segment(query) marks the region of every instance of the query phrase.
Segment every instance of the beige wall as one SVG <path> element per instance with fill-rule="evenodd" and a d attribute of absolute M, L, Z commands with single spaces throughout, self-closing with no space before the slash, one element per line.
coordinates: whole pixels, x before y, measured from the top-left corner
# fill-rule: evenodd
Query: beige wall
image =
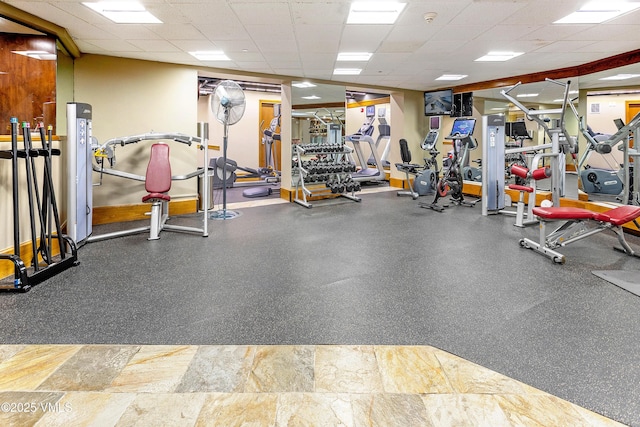
<path fill-rule="evenodd" d="M 91 104 L 93 108 L 93 135 L 101 144 L 112 138 L 156 132 L 178 132 L 190 135 L 197 135 L 197 71 L 183 66 L 95 55 L 84 55 L 75 61 L 74 80 L 74 101 Z M 105 206 L 140 203 L 145 191 L 143 182 L 103 175 L 103 185 L 94 187 L 93 206 Z M 122 170 L 141 175 L 145 174 L 149 153 L 149 148 L 153 141 L 146 141 L 116 148 L 116 168 Z M 194 144 L 190 147 L 184 144 L 170 142 L 172 175 L 181 175 L 195 170 L 198 166 L 199 154 Z M 197 193 L 197 184 L 195 179 L 173 182 L 171 194 L 173 200 L 183 197 L 194 197 Z M 94 183 L 98 178 L 94 173 Z"/>

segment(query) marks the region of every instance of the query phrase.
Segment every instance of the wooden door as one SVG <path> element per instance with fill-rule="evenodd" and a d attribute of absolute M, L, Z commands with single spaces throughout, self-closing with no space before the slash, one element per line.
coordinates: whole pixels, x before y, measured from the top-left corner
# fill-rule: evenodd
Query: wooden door
<path fill-rule="evenodd" d="M 273 108 L 275 104 L 279 104 L 279 101 L 260 100 L 259 126 L 260 125 L 258 138 L 259 160 L 259 167 L 267 167 L 266 160 L 265 146 L 262 142 L 263 134 L 263 130 L 269 128 L 271 121 L 274 117 L 274 113 Z M 274 141 L 273 147 L 275 148 L 274 161 L 276 171 L 277 169 L 278 171 L 281 159 L 281 146 L 280 141 Z M 280 130 L 278 126 L 277 131 L 279 134 Z"/>
<path fill-rule="evenodd" d="M 626 119 L 625 124 L 629 123 L 639 112 L 640 114 L 640 100 L 635 100 L 637 101 L 626 101 Z M 634 142 L 632 140 L 631 146 L 633 146 Z"/>

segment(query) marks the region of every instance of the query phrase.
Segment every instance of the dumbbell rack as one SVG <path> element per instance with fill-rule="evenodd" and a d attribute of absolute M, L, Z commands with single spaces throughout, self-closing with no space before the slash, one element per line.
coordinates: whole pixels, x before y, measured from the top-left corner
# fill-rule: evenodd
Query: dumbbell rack
<path fill-rule="evenodd" d="M 295 184 L 295 193 L 294 202 L 308 208 L 313 207 L 307 197 L 330 197 L 334 195 L 341 196 L 357 202 L 362 200 L 355 196 L 355 192 L 360 190 L 360 183 L 353 180 L 351 173 L 355 171 L 355 165 L 349 161 L 347 154 L 353 150 L 343 143 L 339 144 L 309 144 L 293 146 L 294 158 L 292 173 Z M 315 155 L 316 160 L 309 159 Z"/>

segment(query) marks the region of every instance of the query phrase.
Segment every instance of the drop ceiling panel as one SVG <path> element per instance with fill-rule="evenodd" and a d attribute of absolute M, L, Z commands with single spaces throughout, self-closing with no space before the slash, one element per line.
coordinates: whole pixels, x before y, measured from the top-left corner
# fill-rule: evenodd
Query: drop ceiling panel
<path fill-rule="evenodd" d="M 297 25 L 317 25 L 321 16 L 321 23 L 330 26 L 341 26 L 345 24 L 349 11 L 349 2 L 292 2 L 290 6 L 293 20 Z"/>
<path fill-rule="evenodd" d="M 195 1 L 193 2 L 182 3 L 174 5 L 174 9 L 194 23 L 215 27 L 216 26 L 242 26 L 241 22 L 232 8 L 223 1 Z M 171 3 L 177 3 L 175 1 Z"/>
<path fill-rule="evenodd" d="M 388 25 L 346 25 L 343 32 L 339 49 L 343 52 L 375 52 L 382 42 L 387 37 L 392 27 Z"/>
<path fill-rule="evenodd" d="M 158 35 L 166 39 L 185 40 L 204 38 L 201 32 L 196 29 L 192 24 L 159 24 L 155 25 L 148 25 L 146 27 Z"/>
<path fill-rule="evenodd" d="M 112 39 L 110 40 L 87 40 L 92 44 L 96 46 L 106 52 L 114 52 L 112 53 L 121 52 L 144 52 L 125 40 L 116 40 Z"/>
<path fill-rule="evenodd" d="M 255 2 L 234 2 L 229 5 L 244 25 L 269 25 L 275 27 L 281 27 L 285 26 L 290 28 L 292 23 L 291 14 L 287 1 L 282 2 L 270 1 L 265 3 Z"/>
<path fill-rule="evenodd" d="M 451 20 L 450 24 L 457 25 L 478 25 L 478 16 L 491 16 L 491 20 L 486 24 L 495 24 L 507 21 L 509 17 L 525 7 L 526 4 L 519 2 L 490 2 L 484 1 L 482 2 L 472 2 Z"/>
<path fill-rule="evenodd" d="M 165 40 L 135 40 L 129 39 L 129 43 L 143 51 L 148 52 L 154 53 L 169 52 L 179 52 L 181 51 L 178 47 L 171 43 Z"/>
<path fill-rule="evenodd" d="M 3 0 L 9 4 L 67 29 L 83 53 L 96 53 L 151 60 L 223 68 L 352 82 L 385 82 L 416 90 L 443 86 L 443 82 L 432 80 L 444 72 L 470 74 L 460 84 L 494 79 L 576 65 L 640 48 L 640 10 L 600 25 L 557 25 L 552 22 L 581 7 L 586 0 L 405 0 L 407 5 L 395 25 L 345 25 L 350 0 L 142 0 L 147 8 L 166 23 L 155 25 L 130 25 L 116 24 L 83 6 L 80 0 Z M 364 69 L 361 76 L 332 76 L 335 66 L 347 66 L 335 61 L 338 51 L 367 51 L 375 54 L 368 63 L 349 63 Z M 522 56 L 506 63 L 490 64 L 473 61 L 490 50 L 513 50 L 525 52 Z M 231 62 L 199 62 L 187 53 L 195 50 L 223 50 L 232 58 Z M 433 23 L 425 22 L 423 17 L 426 12 L 438 13 Z"/>

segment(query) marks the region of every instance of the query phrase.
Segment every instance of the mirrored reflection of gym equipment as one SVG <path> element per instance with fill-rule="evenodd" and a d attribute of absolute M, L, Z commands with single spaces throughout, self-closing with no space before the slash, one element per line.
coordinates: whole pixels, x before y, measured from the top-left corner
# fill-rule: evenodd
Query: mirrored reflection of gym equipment
<path fill-rule="evenodd" d="M 640 205 L 640 176 L 635 167 L 640 160 L 640 152 L 637 147 L 636 143 L 631 149 L 631 141 L 638 141 L 640 137 L 640 112 L 627 124 L 618 121 L 618 131 L 614 134 L 607 137 L 597 140 L 588 133 L 588 128 L 585 129 L 583 120 L 579 120 L 581 130 L 589 144 L 588 150 L 594 150 L 598 153 L 603 154 L 609 154 L 617 144 L 622 143 L 618 148 L 622 153 L 623 162 L 622 166 L 621 175 L 622 185 L 623 189 L 619 196 L 623 204 L 629 204 Z M 582 179 L 586 178 L 586 182 L 583 181 L 582 185 L 587 186 L 587 182 L 595 181 L 598 182 L 602 177 L 602 173 L 590 179 L 589 174 L 590 169 L 585 169 L 581 175 Z M 578 117 L 578 113 L 574 110 L 574 114 Z"/>
<path fill-rule="evenodd" d="M 227 175 L 228 159 L 227 155 L 228 143 L 228 130 L 230 126 L 235 124 L 243 117 L 246 105 L 245 95 L 241 87 L 235 82 L 231 80 L 224 80 L 217 85 L 213 95 L 210 100 L 211 104 L 211 109 L 218 121 L 223 124 L 223 155 L 222 162 L 223 180 L 222 184 L 223 198 L 223 209 L 214 212 L 211 216 L 212 219 L 221 220 L 232 219 L 238 217 L 239 213 L 227 210 Z"/>
<path fill-rule="evenodd" d="M 532 170 L 537 169 L 542 160 L 549 158 L 551 178 L 551 192 L 553 206 L 559 206 L 560 198 L 564 196 L 565 188 L 565 179 L 566 161 L 565 154 L 574 154 L 577 150 L 577 138 L 569 134 L 565 125 L 565 116 L 567 105 L 572 104 L 569 98 L 570 80 L 565 83 L 546 78 L 547 82 L 564 87 L 564 93 L 562 107 L 553 109 L 542 109 L 538 110 L 526 107 L 510 94 L 522 84 L 519 82 L 507 90 L 502 90 L 501 94 L 520 110 L 524 112 L 527 118 L 536 122 L 551 142 L 530 147 L 524 147 L 505 150 L 505 154 L 528 153 L 528 162 L 527 169 Z M 532 211 L 536 201 L 536 191 L 530 191 L 527 210 L 527 219 L 532 220 L 536 219 Z M 552 120 L 547 117 L 551 115 L 558 117 Z M 532 157 L 529 153 L 535 153 Z"/>
<path fill-rule="evenodd" d="M 280 130 L 280 104 L 274 104 L 274 117 L 267 128 L 263 128 L 261 142 L 264 150 L 265 160 L 265 166 L 257 169 L 240 166 L 233 160 L 227 157 L 225 166 L 224 157 L 212 158 L 209 162 L 209 167 L 212 171 L 214 178 L 214 189 L 222 188 L 223 182 L 226 182 L 226 188 L 251 187 L 243 190 L 243 196 L 247 198 L 253 198 L 266 197 L 272 194 L 274 187 L 277 191 L 281 177 L 281 173 L 278 166 L 278 160 L 276 145 L 281 141 Z"/>
<path fill-rule="evenodd" d="M 52 149 L 52 126 L 48 127 L 46 135 L 44 127 L 38 127 L 42 149 L 37 149 L 33 146 L 30 126 L 28 122 L 22 122 L 23 149 L 18 149 L 18 118 L 11 118 L 11 150 L 0 150 L 0 160 L 11 160 L 12 184 L 13 240 L 13 254 L 0 254 L 0 259 L 14 263 L 14 275 L 11 283 L 0 283 L 0 289 L 25 292 L 34 286 L 68 268 L 79 264 L 76 246 L 72 239 L 62 233 L 53 180 L 52 156 L 60 156 L 60 149 Z M 19 159 L 24 159 L 26 182 L 31 251 L 30 267 L 28 258 L 24 258 L 21 253 L 20 218 L 20 202 L 21 184 L 18 171 Z M 36 160 L 42 158 L 43 172 L 39 174 Z M 40 192 L 38 176 L 43 178 Z"/>
<path fill-rule="evenodd" d="M 351 135 L 346 136 L 345 140 L 351 143 L 361 169 L 352 174 L 352 179 L 359 182 L 370 181 L 383 181 L 386 177 L 382 161 L 376 147 L 376 143 L 372 137 L 374 130 L 373 123 L 375 119 L 375 114 L 368 113 L 365 121 L 358 131 Z M 371 151 L 371 155 L 369 159 L 365 156 L 360 142 L 368 143 Z M 369 163 L 375 166 L 373 168 L 369 167 Z"/>
<path fill-rule="evenodd" d="M 597 134 L 584 124 L 584 118 L 579 118 L 579 129 L 587 141 L 587 146 L 579 158 L 577 167 L 579 183 L 579 187 L 587 194 L 604 194 L 622 197 L 623 187 L 622 179 L 618 176 L 619 168 L 614 164 L 605 155 L 596 152 L 598 141 L 605 141 L 611 137 L 611 135 Z M 600 154 L 602 160 L 607 164 L 605 168 L 601 167 L 595 167 L 588 161 L 593 159 L 593 154 Z"/>
<path fill-rule="evenodd" d="M 383 168 L 391 166 L 388 160 L 390 150 L 391 136 L 391 128 L 386 118 L 386 108 L 379 108 L 376 114 L 378 121 L 378 136 L 375 142 L 375 150 L 379 153 L 380 146 L 384 147 L 381 156 L 380 154 L 380 159 Z M 371 166 L 377 167 L 376 160 L 372 153 L 369 157 L 367 164 Z M 368 106 L 367 109 L 368 109 L 375 106 Z"/>
<path fill-rule="evenodd" d="M 204 152 L 204 159 L 208 154 L 208 144 L 205 124 L 200 122 L 200 133 L 204 137 L 196 137 L 178 133 L 152 133 L 114 138 L 101 145 L 96 145 L 92 147 L 96 161 L 93 165 L 93 170 L 100 174 L 100 181 L 97 185 L 101 185 L 103 174 L 144 182 L 147 194 L 142 197 L 142 202 L 151 204 L 150 224 L 147 226 L 97 235 L 93 235 L 87 238 L 87 242 L 91 242 L 145 232 L 149 232 L 149 240 L 155 240 L 159 238 L 159 233 L 164 230 L 172 231 L 198 233 L 204 237 L 208 237 L 207 209 L 204 209 L 202 219 L 203 223 L 202 228 L 191 227 L 167 224 L 169 217 L 169 208 L 171 181 L 176 180 L 185 180 L 205 174 L 206 169 L 201 168 L 184 175 L 172 175 L 170 166 L 169 145 L 163 142 L 155 142 L 150 149 L 150 157 L 145 176 L 135 174 L 112 168 L 116 163 L 115 151 L 118 146 L 123 147 L 143 141 L 173 141 L 191 146 L 196 143 L 196 148 Z M 203 207 L 209 206 L 208 197 L 208 179 L 203 179 Z M 109 168 L 105 167 L 105 163 L 109 164 Z"/>

